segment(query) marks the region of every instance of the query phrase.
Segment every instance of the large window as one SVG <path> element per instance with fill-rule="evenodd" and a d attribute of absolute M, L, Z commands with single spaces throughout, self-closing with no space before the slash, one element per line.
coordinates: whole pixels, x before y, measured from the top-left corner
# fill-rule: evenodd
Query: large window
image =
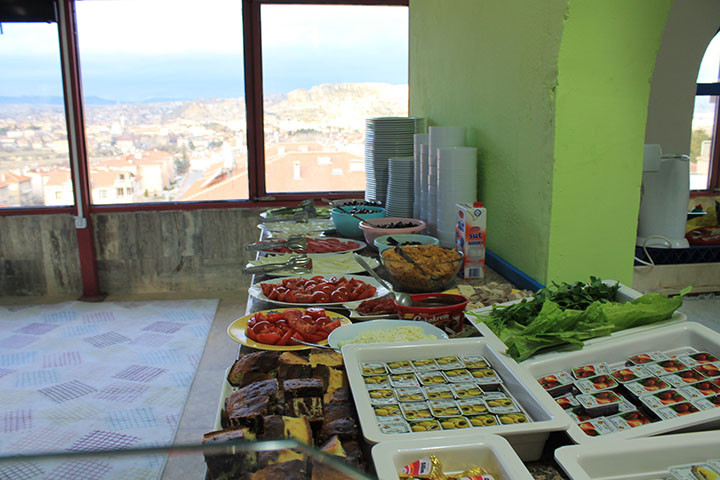
<path fill-rule="evenodd" d="M 207 202 L 204 207 L 254 205 L 259 201 L 294 201 L 319 192 L 340 195 L 364 190 L 364 119 L 372 116 L 408 115 L 408 0 L 319 0 L 316 6 L 305 0 L 37 0 L 31 4 L 43 7 L 46 16 L 19 23 L 0 8 L 0 206 L 77 206 L 78 222 L 92 211 L 165 208 L 182 209 L 185 203 Z"/>
<path fill-rule="evenodd" d="M 408 8 L 392 6 L 322 5 L 271 5 L 262 5 L 261 13 L 264 114 L 264 144 L 266 192 L 359 191 L 365 190 L 364 135 L 366 118 L 381 116 L 406 116 L 408 112 L 407 66 L 408 50 Z"/>
<path fill-rule="evenodd" d="M 242 3 L 235 0 L 207 0 L 200 2 L 185 0 L 87 0 L 77 3 L 77 28 L 84 94 L 86 135 L 92 202 L 98 204 L 248 199 L 247 136 L 244 95 L 242 20 Z M 102 195 L 108 189 L 116 189 L 116 196 Z"/>
<path fill-rule="evenodd" d="M 58 30 L 55 23 L 18 22 L 1 24 L 0 44 L 0 207 L 72 206 L 74 198 L 71 181 L 60 59 Z"/>
<path fill-rule="evenodd" d="M 718 171 L 720 167 L 720 146 L 717 141 L 718 131 L 720 124 L 718 120 L 719 116 L 718 99 L 720 95 L 720 33 L 718 33 L 710 43 L 703 58 L 700 68 L 697 81 L 698 85 L 692 124 L 691 148 L 690 153 L 691 162 L 690 187 L 694 190 L 712 190 L 718 188 Z"/>

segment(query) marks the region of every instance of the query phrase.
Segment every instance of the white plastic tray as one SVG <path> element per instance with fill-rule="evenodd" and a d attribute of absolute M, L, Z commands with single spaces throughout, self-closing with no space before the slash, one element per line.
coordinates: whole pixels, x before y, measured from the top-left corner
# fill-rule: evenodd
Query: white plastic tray
<path fill-rule="evenodd" d="M 532 480 L 532 476 L 507 441 L 502 437 L 495 435 L 470 435 L 466 434 L 461 436 L 424 439 L 384 441 L 372 447 L 372 456 L 376 471 L 379 480 L 399 480 L 398 471 L 403 467 L 423 457 L 430 455 L 437 456 L 445 472 L 460 472 L 474 466 L 480 466 L 493 475 L 496 480 Z"/>
<path fill-rule="evenodd" d="M 584 341 L 584 345 L 590 345 L 628 335 L 639 333 L 656 328 L 668 325 L 675 324 L 687 321 L 687 317 L 683 312 L 676 311 L 669 319 L 648 325 L 636 327 L 615 332 L 608 336 L 592 338 Z M 482 336 L 487 337 L 494 345 L 498 344 L 498 350 L 504 353 L 506 348 L 503 342 L 490 330 L 485 323 L 477 321 L 473 317 L 466 315 L 467 320 L 480 332 Z M 642 296 L 642 293 L 635 290 L 620 283 L 620 287 L 617 292 L 615 300 L 618 302 L 628 302 L 636 299 Z M 492 311 L 493 306 L 489 306 L 471 311 L 474 313 L 484 315 L 489 315 Z M 520 299 L 498 304 L 495 306 L 506 306 L 518 303 L 524 299 Z M 609 285 L 613 285 L 620 282 L 609 280 L 604 280 L 603 282 Z M 552 350 L 551 352 L 533 357 L 533 359 L 538 358 L 542 355 L 552 355 L 558 352 Z"/>
<path fill-rule="evenodd" d="M 720 432 L 715 431 L 661 436 L 660 437 L 597 443 L 590 445 L 565 446 L 555 451 L 555 459 L 572 480 L 648 480 L 668 477 L 668 467 L 696 463 L 703 463 L 712 458 L 720 458 Z"/>
<path fill-rule="evenodd" d="M 540 459 L 543 446 L 550 432 L 566 430 L 571 421 L 555 402 L 527 372 L 511 359 L 498 353 L 485 339 L 479 338 L 429 341 L 425 342 L 353 345 L 344 345 L 342 351 L 349 382 L 358 412 L 363 435 L 368 442 L 373 444 L 390 440 L 408 441 L 418 439 L 433 439 L 443 435 L 451 437 L 471 434 L 500 434 L 508 440 L 523 461 L 528 461 Z M 416 432 L 401 434 L 387 434 L 380 431 L 359 366 L 359 362 L 385 362 L 403 360 L 414 360 L 431 357 L 441 357 L 451 355 L 484 355 L 503 380 L 504 386 L 520 404 L 533 421 L 525 424 L 502 425 L 453 431 L 427 432 Z"/>
<path fill-rule="evenodd" d="M 708 351 L 717 355 L 720 354 L 720 334 L 700 324 L 693 322 L 684 322 L 644 331 L 642 335 L 630 335 L 614 339 L 613 341 L 599 342 L 577 351 L 550 353 L 527 360 L 521 364 L 531 376 L 535 378 L 580 365 L 601 362 L 607 362 L 611 367 L 623 364 L 628 356 L 645 351 L 660 351 L 673 354 L 686 353 L 692 351 Z M 575 443 L 595 443 L 607 440 L 617 440 L 651 436 L 673 432 L 711 429 L 720 426 L 720 408 L 703 411 L 610 434 L 606 436 L 591 437 L 586 434 L 572 421 L 567 432 Z M 553 398 L 543 390 L 543 396 L 547 399 Z"/>

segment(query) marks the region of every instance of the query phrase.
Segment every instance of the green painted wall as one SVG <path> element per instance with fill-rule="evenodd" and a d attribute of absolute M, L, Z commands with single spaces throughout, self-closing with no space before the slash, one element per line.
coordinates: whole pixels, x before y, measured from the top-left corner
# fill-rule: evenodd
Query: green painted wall
<path fill-rule="evenodd" d="M 631 283 L 640 188 L 642 156 L 649 90 L 657 50 L 672 0 L 410 0 L 410 114 L 427 118 L 429 125 L 463 125 L 469 127 L 468 144 L 480 149 L 479 197 L 488 207 L 488 248 L 540 282 L 581 280 L 593 275 Z"/>
<path fill-rule="evenodd" d="M 566 281 L 585 279 L 590 275 L 616 279 L 627 284 L 632 283 L 633 259 L 642 172 L 643 147 L 650 86 L 656 55 L 672 0 L 570 0 L 558 60 L 559 71 L 555 112 L 555 155 L 547 280 Z"/>
<path fill-rule="evenodd" d="M 554 90 L 557 78 L 557 60 L 567 0 L 410 0 L 410 111 L 412 115 L 427 117 L 429 125 L 460 125 L 469 127 L 468 144 L 479 149 L 480 164 L 479 197 L 488 207 L 488 245 L 490 249 L 537 280 L 544 282 L 546 277 L 551 213 L 554 135 Z"/>

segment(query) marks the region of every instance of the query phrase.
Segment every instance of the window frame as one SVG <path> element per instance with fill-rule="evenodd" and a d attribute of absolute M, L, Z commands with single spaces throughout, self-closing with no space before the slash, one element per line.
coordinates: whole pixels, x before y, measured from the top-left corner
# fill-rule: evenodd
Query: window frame
<path fill-rule="evenodd" d="M 245 96 L 246 106 L 248 162 L 248 199 L 237 199 L 185 202 L 181 201 L 116 204 L 93 204 L 90 197 L 88 159 L 85 141 L 84 111 L 81 84 L 82 79 L 77 39 L 77 28 L 75 12 L 75 0 L 47 0 L 57 7 L 57 26 L 60 39 L 60 52 L 63 69 L 63 87 L 66 110 L 66 124 L 71 155 L 77 154 L 77 168 L 71 168 L 75 200 L 75 205 L 64 207 L 9 207 L 0 209 L 0 216 L 44 214 L 73 214 L 82 217 L 97 213 L 235 208 L 256 208 L 291 205 L 305 199 L 323 197 L 334 199 L 363 197 L 364 191 L 335 191 L 271 193 L 266 192 L 264 143 L 261 23 L 260 12 L 262 4 L 292 5 L 409 6 L 409 0 L 242 0 Z"/>

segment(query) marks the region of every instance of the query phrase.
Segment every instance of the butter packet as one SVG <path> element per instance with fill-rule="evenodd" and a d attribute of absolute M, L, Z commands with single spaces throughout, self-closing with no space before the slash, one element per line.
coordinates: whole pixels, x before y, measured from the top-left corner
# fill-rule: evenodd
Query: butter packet
<path fill-rule="evenodd" d="M 424 390 L 419 387 L 399 387 L 395 389 L 395 393 L 396 397 L 399 402 L 414 402 L 423 401 L 427 398 L 425 398 Z"/>
<path fill-rule="evenodd" d="M 448 382 L 453 383 L 462 383 L 473 382 L 474 378 L 470 371 L 463 368 L 464 369 L 445 370 L 443 372 Z"/>
<path fill-rule="evenodd" d="M 460 408 L 454 400 L 438 400 L 434 401 L 429 401 L 428 404 L 430 408 L 433 415 L 438 418 L 445 417 L 452 417 L 459 416 L 463 413 Z"/>
<path fill-rule="evenodd" d="M 403 416 L 407 421 L 414 422 L 424 420 L 431 420 L 434 418 L 426 402 L 415 402 L 411 403 L 401 403 L 400 406 Z"/>
<path fill-rule="evenodd" d="M 477 396 L 473 398 L 459 399 L 456 402 L 461 411 L 464 416 L 468 416 L 480 415 L 489 413 L 487 406 L 483 400 Z"/>
<path fill-rule="evenodd" d="M 467 417 L 470 422 L 471 426 L 476 427 L 483 427 L 494 426 L 500 424 L 496 416 L 491 414 L 482 415 L 474 416 Z"/>
<path fill-rule="evenodd" d="M 360 364 L 361 372 L 362 376 L 366 376 L 385 375 L 387 372 L 385 364 L 381 363 L 369 363 L 361 362 Z"/>
<path fill-rule="evenodd" d="M 471 375 L 475 382 L 482 386 L 491 386 L 498 387 L 503 383 L 501 378 L 494 369 L 489 368 L 487 369 L 474 369 L 469 371 Z"/>
<path fill-rule="evenodd" d="M 459 416 L 454 417 L 448 417 L 440 419 L 440 423 L 443 430 L 453 430 L 470 428 L 471 426 L 470 421 L 465 417 Z"/>
<path fill-rule="evenodd" d="M 716 471 L 707 463 L 699 463 L 697 464 L 683 465 L 671 467 L 669 468 L 669 472 L 674 476 L 676 480 L 696 480 L 714 478 L 718 478 L 720 474 Z"/>
<path fill-rule="evenodd" d="M 456 356 L 448 356 L 444 357 L 435 358 L 434 360 L 441 370 L 448 370 L 461 369 L 465 368 L 464 363 Z"/>
<path fill-rule="evenodd" d="M 451 400 L 455 398 L 455 395 L 451 386 L 446 384 L 439 385 L 429 385 L 424 387 L 425 395 L 428 400 Z"/>
<path fill-rule="evenodd" d="M 414 373 L 411 372 L 407 373 L 391 373 L 389 376 L 389 380 L 392 386 L 397 388 L 402 387 L 419 387 L 419 383 Z"/>
<path fill-rule="evenodd" d="M 469 355 L 467 356 L 463 356 L 459 357 L 463 363 L 465 368 L 472 369 L 486 368 L 490 368 L 490 363 L 482 356 L 477 356 Z"/>
<path fill-rule="evenodd" d="M 392 419 L 394 420 L 382 421 L 378 421 L 378 427 L 381 432 L 385 434 L 396 434 L 409 433 L 411 432 L 410 425 L 405 420 L 401 419 Z"/>
<path fill-rule="evenodd" d="M 460 399 L 474 397 L 483 397 L 485 393 L 477 384 L 473 383 L 458 383 L 451 386 L 457 398 Z"/>
<path fill-rule="evenodd" d="M 368 387 L 368 393 L 370 400 L 371 405 L 381 405 L 388 404 L 397 403 L 395 396 L 394 390 L 390 388 L 386 387 L 373 387 L 375 388 Z"/>
<path fill-rule="evenodd" d="M 418 432 L 439 431 L 442 429 L 439 421 L 434 419 L 432 420 L 426 420 L 415 422 L 410 422 L 410 427 L 413 432 Z"/>
<path fill-rule="evenodd" d="M 509 413 L 521 413 L 521 409 L 515 402 L 512 398 L 508 397 L 504 397 L 502 398 L 486 399 L 485 402 L 490 413 L 498 415 Z"/>
<path fill-rule="evenodd" d="M 415 371 L 410 361 L 406 360 L 399 360 L 401 361 L 387 362 L 386 365 L 390 373 L 394 374 L 411 373 Z"/>
<path fill-rule="evenodd" d="M 423 371 L 439 370 L 439 367 L 433 358 L 429 358 L 427 359 L 413 360 L 411 362 L 416 371 L 420 372 Z"/>
<path fill-rule="evenodd" d="M 416 373 L 418 379 L 423 386 L 445 384 L 447 380 L 441 371 L 436 370 L 434 371 L 424 371 Z"/>
<path fill-rule="evenodd" d="M 384 421 L 392 419 L 402 419 L 402 413 L 398 404 L 387 404 L 385 405 L 374 405 L 373 409 L 378 421 Z"/>
<path fill-rule="evenodd" d="M 374 376 L 367 376 L 363 377 L 364 383 L 368 386 L 382 387 L 381 386 L 389 387 L 390 385 L 389 377 L 386 375 L 378 375 Z"/>

